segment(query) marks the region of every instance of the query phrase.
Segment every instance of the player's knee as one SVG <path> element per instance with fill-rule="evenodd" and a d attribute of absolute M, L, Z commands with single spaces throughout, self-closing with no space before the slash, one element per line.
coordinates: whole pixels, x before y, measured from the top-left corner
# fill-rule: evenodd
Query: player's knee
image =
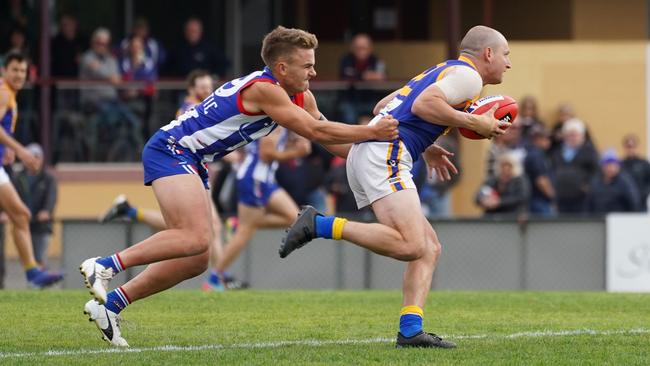
<path fill-rule="evenodd" d="M 442 253 L 442 246 L 440 242 L 437 238 L 432 238 L 429 242 L 429 243 L 428 247 L 431 254 L 436 261 L 439 258 Z"/>
<path fill-rule="evenodd" d="M 9 215 L 13 225 L 20 227 L 24 227 L 28 226 L 31 219 L 31 213 L 26 207 L 22 206 L 17 206 L 19 207 L 12 211 Z"/>
<path fill-rule="evenodd" d="M 186 247 L 187 253 L 185 253 L 189 256 L 201 254 L 207 252 L 213 239 L 211 230 L 198 230 L 190 232 L 192 233 L 187 236 L 187 243 Z"/>
<path fill-rule="evenodd" d="M 395 258 L 404 261 L 412 261 L 417 260 L 421 258 L 426 254 L 427 248 L 426 242 L 422 240 L 423 241 L 406 242 L 399 246 L 393 256 Z"/>
<path fill-rule="evenodd" d="M 205 272 L 208 268 L 209 262 L 209 256 L 206 251 L 206 253 L 192 257 L 193 261 L 190 271 L 189 275 L 192 278 L 200 275 Z"/>

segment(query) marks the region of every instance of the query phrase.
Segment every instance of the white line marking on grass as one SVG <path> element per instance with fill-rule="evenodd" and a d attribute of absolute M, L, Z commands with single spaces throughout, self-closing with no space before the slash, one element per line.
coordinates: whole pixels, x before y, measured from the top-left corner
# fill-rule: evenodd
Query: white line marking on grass
<path fill-rule="evenodd" d="M 9 358 L 68 356 L 121 353 L 134 353 L 168 351 L 190 352 L 208 350 L 279 348 L 287 346 L 306 346 L 317 347 L 331 345 L 354 345 L 388 343 L 394 342 L 395 338 L 371 338 L 366 339 L 320 340 L 302 340 L 269 342 L 228 344 L 215 344 L 182 346 L 178 345 L 168 345 L 152 347 L 125 348 L 84 349 L 62 350 L 52 350 L 44 352 L 0 353 L 0 359 Z M 650 329 L 639 328 L 637 329 L 603 331 L 588 329 L 564 330 L 556 331 L 550 330 L 522 332 L 507 334 L 449 335 L 443 336 L 452 339 L 505 339 L 555 337 L 583 335 L 603 336 L 616 335 L 629 335 L 650 334 Z"/>

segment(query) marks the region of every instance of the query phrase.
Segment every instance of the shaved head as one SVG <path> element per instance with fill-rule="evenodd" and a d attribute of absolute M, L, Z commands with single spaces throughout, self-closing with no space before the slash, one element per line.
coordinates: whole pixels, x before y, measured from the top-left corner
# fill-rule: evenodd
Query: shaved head
<path fill-rule="evenodd" d="M 478 57 L 485 48 L 490 48 L 494 49 L 507 43 L 506 39 L 501 33 L 494 29 L 489 27 L 479 25 L 471 28 L 466 34 L 462 40 L 460 46 L 460 53 Z"/>

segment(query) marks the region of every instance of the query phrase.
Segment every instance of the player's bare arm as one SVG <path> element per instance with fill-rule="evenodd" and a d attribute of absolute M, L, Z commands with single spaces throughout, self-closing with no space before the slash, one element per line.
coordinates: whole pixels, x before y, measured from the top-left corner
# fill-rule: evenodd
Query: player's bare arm
<path fill-rule="evenodd" d="M 313 94 L 309 90 L 304 93 L 304 109 L 313 117 L 322 121 L 326 121 L 327 120 L 321 112 L 319 111 L 316 100 Z M 352 145 L 353 144 L 347 143 L 349 144 L 320 144 L 332 154 L 343 158 L 347 158 L 348 153 Z"/>
<path fill-rule="evenodd" d="M 398 89 L 380 100 L 376 105 L 373 110 L 373 114 L 376 115 L 393 99 L 396 97 L 399 92 L 399 89 Z"/>
<path fill-rule="evenodd" d="M 298 137 L 300 140 L 294 144 L 290 144 L 283 150 L 278 150 L 276 146 L 282 130 L 277 128 L 276 130 L 266 137 L 259 141 L 260 152 L 259 150 L 261 160 L 268 163 L 273 161 L 277 161 L 281 162 L 306 156 L 311 152 L 311 146 L 310 142 L 302 137 Z"/>
<path fill-rule="evenodd" d="M 38 160 L 17 141 L 2 128 L 0 128 L 0 144 L 4 145 L 15 152 L 17 157 L 29 168 L 36 170 L 38 166 Z M 0 116 L 4 115 L 8 109 L 9 101 L 9 93 L 4 90 L 0 90 Z"/>
<path fill-rule="evenodd" d="M 440 88 L 433 84 L 423 91 L 415 100 L 412 107 L 412 112 L 421 118 L 429 122 L 454 127 L 463 127 L 473 130 L 482 135 L 490 138 L 504 133 L 506 129 L 510 126 L 510 122 L 499 121 L 493 117 L 494 113 L 498 106 L 495 106 L 483 115 L 476 115 L 455 110 L 447 101 L 446 97 Z"/>
<path fill-rule="evenodd" d="M 397 121 L 389 115 L 376 124 L 369 126 L 348 125 L 336 122 L 327 122 L 316 119 L 303 109 L 292 103 L 285 91 L 279 86 L 268 83 L 256 83 L 241 92 L 244 108 L 251 112 L 263 112 L 280 125 L 293 131 L 306 138 L 317 142 L 334 144 L 359 142 L 369 140 L 392 140 L 398 137 Z"/>

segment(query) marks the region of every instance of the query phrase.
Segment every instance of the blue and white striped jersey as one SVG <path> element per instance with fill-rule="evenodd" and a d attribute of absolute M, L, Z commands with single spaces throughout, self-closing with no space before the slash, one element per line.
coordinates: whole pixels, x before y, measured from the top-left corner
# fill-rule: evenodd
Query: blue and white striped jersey
<path fill-rule="evenodd" d="M 255 181 L 265 183 L 275 183 L 275 174 L 279 165 L 278 161 L 265 162 L 260 159 L 260 154 L 259 141 L 255 141 L 245 147 L 246 156 L 243 162 L 237 172 L 237 179 L 239 180 L 246 179 L 244 180 Z M 281 135 L 276 144 L 276 149 L 280 151 L 284 151 L 288 137 L 288 132 L 285 128 L 279 127 L 283 130 L 280 131 Z"/>
<path fill-rule="evenodd" d="M 181 115 L 161 129 L 169 134 L 177 144 L 190 150 L 204 161 L 212 161 L 225 155 L 238 148 L 269 134 L 278 126 L 271 118 L 264 114 L 247 112 L 244 108 L 241 98 L 241 91 L 256 82 L 269 82 L 279 85 L 278 80 L 274 78 L 269 69 L 265 69 L 231 81 L 224 84 L 199 104 Z M 292 97 L 293 102 L 299 106 L 303 107 L 304 93 L 299 93 Z"/>

